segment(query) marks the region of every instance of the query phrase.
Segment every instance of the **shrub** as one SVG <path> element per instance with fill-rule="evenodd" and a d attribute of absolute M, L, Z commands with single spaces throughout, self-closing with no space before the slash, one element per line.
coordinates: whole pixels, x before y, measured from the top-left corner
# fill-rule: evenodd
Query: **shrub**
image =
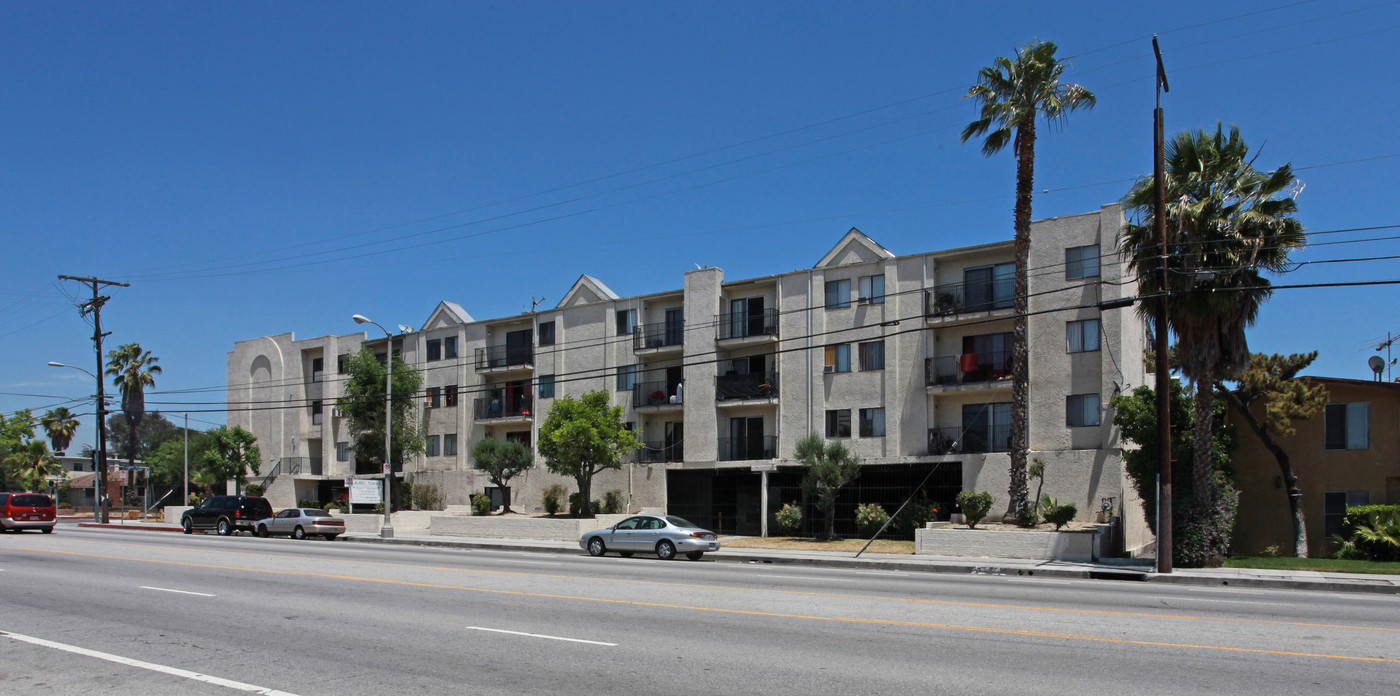
<path fill-rule="evenodd" d="M 855 521 L 858 534 L 862 537 L 872 537 L 884 527 L 889 520 L 889 515 L 880 505 L 872 503 L 858 506 L 856 513 Z"/>
<path fill-rule="evenodd" d="M 197 493 L 191 493 L 189 497 L 189 504 L 196 507 L 203 501 L 204 497 Z"/>
<path fill-rule="evenodd" d="M 246 495 L 255 497 L 259 497 L 264 494 L 265 490 L 264 486 L 260 484 L 250 484 L 252 483 L 246 485 Z"/>
<path fill-rule="evenodd" d="M 569 496 L 569 507 L 570 515 L 577 517 L 581 516 L 584 511 L 584 504 L 581 493 L 574 493 Z M 591 503 L 591 514 L 597 514 L 602 508 L 603 504 L 601 500 L 593 500 Z"/>
<path fill-rule="evenodd" d="M 383 502 L 375 503 L 374 509 L 374 513 L 382 515 L 384 512 L 384 506 Z"/>
<path fill-rule="evenodd" d="M 619 489 L 614 489 L 606 492 L 601 505 L 601 509 L 604 514 L 617 514 L 623 512 L 625 501 L 624 493 Z"/>
<path fill-rule="evenodd" d="M 567 494 L 566 490 L 561 484 L 555 484 L 543 490 L 542 498 L 543 506 L 547 514 L 552 515 L 556 515 L 562 510 L 564 501 Z"/>
<path fill-rule="evenodd" d="M 975 528 L 976 524 L 982 520 L 990 510 L 994 499 L 991 494 L 985 491 L 980 492 L 965 490 L 958 493 L 957 498 L 957 503 L 970 529 Z"/>
<path fill-rule="evenodd" d="M 1076 504 L 1071 503 L 1060 504 L 1046 493 L 1038 503 L 1038 507 L 1046 522 L 1054 525 L 1057 531 L 1074 519 L 1077 513 Z"/>
<path fill-rule="evenodd" d="M 477 493 L 471 497 L 471 502 L 474 514 L 478 516 L 484 516 L 489 514 L 491 508 L 490 497 L 484 493 Z"/>
<path fill-rule="evenodd" d="M 436 486 L 431 484 L 412 484 L 412 501 L 415 510 L 443 510 L 443 497 Z"/>
<path fill-rule="evenodd" d="M 1375 513 L 1370 522 L 1357 527 L 1351 539 L 1355 546 L 1372 560 L 1379 561 L 1400 561 L 1400 509 Z"/>
<path fill-rule="evenodd" d="M 333 502 L 328 503 L 324 506 L 324 510 L 328 512 L 336 511 L 340 511 L 342 509 L 339 503 Z"/>
<path fill-rule="evenodd" d="M 315 499 L 306 498 L 306 499 L 298 499 L 298 507 L 307 508 L 317 508 L 321 507 L 321 503 Z"/>
<path fill-rule="evenodd" d="M 57 504 L 57 509 L 66 509 L 64 510 L 72 509 L 72 504 L 68 502 L 61 502 Z"/>
<path fill-rule="evenodd" d="M 1357 548 L 1351 540 L 1345 539 L 1338 535 L 1333 535 L 1333 541 L 1337 543 L 1337 548 L 1334 557 L 1340 560 L 1368 560 L 1367 556 L 1364 552 Z"/>
<path fill-rule="evenodd" d="M 1223 564 L 1224 557 L 1228 549 L 1238 507 L 1239 493 L 1224 474 L 1217 473 L 1215 479 L 1215 503 L 1203 504 L 1188 496 L 1180 496 L 1181 504 L 1174 503 L 1174 517 L 1173 563 L 1180 567 L 1218 567 Z"/>
<path fill-rule="evenodd" d="M 394 499 L 394 508 L 401 511 L 414 509 L 414 498 L 415 488 L 413 484 L 406 480 L 398 482 L 394 488 L 397 492 L 397 498 Z"/>
<path fill-rule="evenodd" d="M 900 534 L 908 538 L 913 538 L 915 530 L 925 528 L 928 522 L 938 520 L 944 507 L 934 501 L 925 493 L 921 492 L 916 500 L 909 502 L 895 517 L 892 526 Z"/>
<path fill-rule="evenodd" d="M 779 529 L 786 535 L 792 536 L 796 534 L 800 527 L 802 519 L 802 513 L 801 508 L 794 504 L 791 503 L 783 505 L 775 515 L 775 522 Z"/>

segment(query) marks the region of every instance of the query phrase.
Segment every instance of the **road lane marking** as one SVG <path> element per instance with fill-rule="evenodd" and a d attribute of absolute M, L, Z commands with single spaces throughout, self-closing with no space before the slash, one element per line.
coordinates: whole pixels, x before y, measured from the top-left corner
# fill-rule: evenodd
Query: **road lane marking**
<path fill-rule="evenodd" d="M 514 563 L 540 565 L 557 566 L 563 565 L 562 563 L 558 562 L 524 560 L 514 559 L 509 559 L 504 562 Z"/>
<path fill-rule="evenodd" d="M 10 632 L 0 630 L 0 635 L 15 640 L 124 665 L 211 684 L 241 691 L 269 696 L 297 696 L 292 693 L 198 673 L 178 668 L 146 662 L 139 660 Z"/>
<path fill-rule="evenodd" d="M 847 579 L 812 576 L 792 575 L 769 574 L 754 574 L 754 577 L 762 577 L 788 579 L 825 581 L 840 582 L 855 582 L 855 579 Z"/>
<path fill-rule="evenodd" d="M 1161 596 L 1156 598 L 1162 601 L 1177 601 L 1200 602 L 1240 604 L 1261 606 L 1292 607 L 1296 606 L 1296 604 L 1290 603 L 1238 600 L 1210 599 L 1206 598 L 1186 597 L 1175 597 Z"/>
<path fill-rule="evenodd" d="M 615 647 L 619 644 L 613 643 L 596 641 L 539 634 L 473 626 L 468 626 L 466 629 L 506 634 L 554 640 L 588 644 Z"/>
<path fill-rule="evenodd" d="M 207 597 L 214 597 L 217 595 L 211 594 L 181 590 L 148 586 L 139 586 L 140 589 L 145 589 L 149 590 L 166 592 Z"/>

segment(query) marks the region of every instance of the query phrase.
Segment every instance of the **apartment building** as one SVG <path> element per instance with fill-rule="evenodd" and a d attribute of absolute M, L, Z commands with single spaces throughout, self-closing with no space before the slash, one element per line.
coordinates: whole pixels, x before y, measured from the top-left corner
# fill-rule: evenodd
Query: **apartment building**
<path fill-rule="evenodd" d="M 898 256 L 852 228 L 809 269 L 754 278 L 728 279 L 719 267 L 690 270 L 679 288 L 624 299 L 595 278 L 582 274 L 555 308 L 478 321 L 457 304 L 440 302 L 420 329 L 393 337 L 393 350 L 423 373 L 422 415 L 428 432 L 427 453 L 405 466 L 409 479 L 437 484 L 451 503 L 461 503 L 490 484 L 471 467 L 470 445 L 487 436 L 533 444 L 553 398 L 605 388 L 645 444 L 620 471 L 607 472 L 594 481 L 593 491 L 623 490 L 630 509 L 662 508 L 727 533 L 766 534 L 773 511 L 802 497 L 794 444 L 811 432 L 846 442 L 863 460 L 862 477 L 842 494 L 837 522 L 849 518 L 858 503 L 879 502 L 891 512 L 918 488 L 947 514 L 959 489 L 987 490 L 996 497 L 994 513 L 1005 509 L 1008 486 L 1014 269 L 1011 241 Z M 1116 204 L 1095 212 L 1033 222 L 1030 264 L 1030 450 L 1046 464 L 1045 493 L 1076 503 L 1086 519 L 1105 506 L 1123 516 L 1128 546 L 1147 544 L 1147 533 L 1126 480 L 1107 402 L 1113 395 L 1143 383 L 1144 329 L 1133 308 L 1100 311 L 1098 304 L 1135 295 L 1136 287 L 1114 249 L 1124 215 Z M 329 499 L 348 476 L 377 476 L 368 463 L 352 461 L 351 435 L 331 407 L 341 391 L 336 366 L 364 344 L 384 355 L 387 341 L 359 333 L 298 340 L 290 333 L 238 342 L 228 359 L 229 422 L 253 431 L 278 478 L 269 493 L 279 505 L 301 498 Z M 514 507 L 536 509 L 543 487 L 564 481 L 540 465 L 512 483 Z"/>

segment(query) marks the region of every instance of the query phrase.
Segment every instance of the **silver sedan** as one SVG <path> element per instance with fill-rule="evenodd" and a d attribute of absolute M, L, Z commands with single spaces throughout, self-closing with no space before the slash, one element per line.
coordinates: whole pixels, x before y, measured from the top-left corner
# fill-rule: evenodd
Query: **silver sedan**
<path fill-rule="evenodd" d="M 302 539 L 312 536 L 321 536 L 330 541 L 346 531 L 345 521 L 332 515 L 324 510 L 313 508 L 292 508 L 283 510 L 272 517 L 258 521 L 254 527 L 256 534 L 261 537 L 276 535 L 290 536 L 297 539 Z"/>
<path fill-rule="evenodd" d="M 704 529 L 680 517 L 668 515 L 638 515 L 626 519 L 611 527 L 586 533 L 581 538 L 579 544 L 593 556 L 602 556 L 611 551 L 619 553 L 622 557 L 631 557 L 635 552 L 654 553 L 662 560 L 671 560 L 680 552 L 691 560 L 699 560 L 705 552 L 720 550 L 720 543 L 715 533 Z"/>

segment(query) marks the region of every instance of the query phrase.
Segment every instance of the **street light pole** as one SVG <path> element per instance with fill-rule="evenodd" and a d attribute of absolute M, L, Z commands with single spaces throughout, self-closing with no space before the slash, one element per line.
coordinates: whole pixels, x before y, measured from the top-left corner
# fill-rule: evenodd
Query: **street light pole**
<path fill-rule="evenodd" d="M 97 439 L 96 456 L 94 464 L 94 522 L 107 523 L 105 507 L 102 502 L 105 491 L 106 450 L 105 427 L 105 403 L 104 386 L 102 378 L 82 368 L 58 362 L 49 361 L 48 366 L 74 369 L 93 377 L 97 384 L 97 393 L 95 397 L 95 410 Z M 101 359 L 99 351 L 98 366 L 101 371 Z"/>
<path fill-rule="evenodd" d="M 392 365 L 393 361 L 392 342 L 392 334 L 382 326 L 362 315 L 357 314 L 352 317 L 357 324 L 373 324 L 385 332 L 387 341 L 386 350 L 386 408 L 385 425 L 384 496 L 384 515 L 380 533 L 381 538 L 392 538 L 394 534 L 391 517 L 393 471 L 391 454 L 392 394 Z"/>

